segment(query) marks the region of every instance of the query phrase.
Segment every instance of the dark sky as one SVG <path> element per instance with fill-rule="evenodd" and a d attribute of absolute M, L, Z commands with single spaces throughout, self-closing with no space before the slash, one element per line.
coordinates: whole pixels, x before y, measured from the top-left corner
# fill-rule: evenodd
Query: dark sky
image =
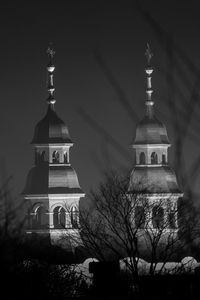
<path fill-rule="evenodd" d="M 144 116 L 145 84 L 145 53 L 146 42 L 150 42 L 154 56 L 153 61 L 154 69 L 153 78 L 154 98 L 158 118 L 166 124 L 170 140 L 173 144 L 170 157 L 181 181 L 182 172 L 175 153 L 177 141 L 178 124 L 183 125 L 182 156 L 185 162 L 186 171 L 191 188 L 198 192 L 199 188 L 199 179 L 198 158 L 200 147 L 199 96 L 200 60 L 200 23 L 198 1 L 172 1 L 147 0 L 138 2 L 141 6 L 134 1 L 40 1 L 40 4 L 35 1 L 4 1 L 0 8 L 1 70 L 0 148 L 0 156 L 7 169 L 6 173 L 14 176 L 12 184 L 17 195 L 23 190 L 27 174 L 33 163 L 33 155 L 31 142 L 35 125 L 46 114 L 46 68 L 47 60 L 46 51 L 49 41 L 54 42 L 56 53 L 55 62 L 56 112 L 67 123 L 74 146 L 71 151 L 71 161 L 78 174 L 81 186 L 86 193 L 102 179 L 102 172 L 107 168 L 115 168 L 121 171 L 133 167 L 134 155 L 130 145 L 134 137 L 136 122 Z M 173 114 L 172 105 L 176 105 L 177 113 Z"/>

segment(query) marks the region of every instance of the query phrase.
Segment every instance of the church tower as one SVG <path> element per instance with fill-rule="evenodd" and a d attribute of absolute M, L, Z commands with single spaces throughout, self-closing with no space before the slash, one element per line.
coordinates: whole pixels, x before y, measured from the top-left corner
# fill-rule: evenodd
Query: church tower
<path fill-rule="evenodd" d="M 168 148 L 171 146 L 168 137 L 165 125 L 157 119 L 154 109 L 154 101 L 152 98 L 153 88 L 152 90 L 151 78 L 153 71 L 151 64 L 151 59 L 153 55 L 148 44 L 147 45 L 147 49 L 145 54 L 147 58 L 147 65 L 145 69 L 147 82 L 145 106 L 146 106 L 146 113 L 144 118 L 137 124 L 135 140 L 132 146 L 135 150 L 136 160 L 135 158 L 136 164 L 131 173 L 129 187 L 129 194 L 138 194 L 138 197 L 145 200 L 138 201 L 135 209 L 133 219 L 137 224 L 138 220 L 142 221 L 140 225 L 143 229 L 145 225 L 151 229 L 158 229 L 164 226 L 166 230 L 177 232 L 178 228 L 177 211 L 177 203 L 179 198 L 183 195 L 178 186 L 176 176 L 173 170 L 169 165 L 168 156 Z"/>
<path fill-rule="evenodd" d="M 48 84 L 47 112 L 44 118 L 36 125 L 32 142 L 34 153 L 34 165 L 29 172 L 23 194 L 27 215 L 27 220 L 26 233 L 30 235 L 35 233 L 41 237 L 48 237 L 52 244 L 65 244 L 71 248 L 80 240 L 79 231 L 79 199 L 85 195 L 80 187 L 75 170 L 72 168 L 70 160 L 70 149 L 73 145 L 67 126 L 57 115 L 55 109 L 55 105 L 56 101 L 54 97 L 54 86 L 53 79 L 55 67 L 53 63 L 53 59 L 55 52 L 50 46 L 47 51 L 49 62 L 47 66 Z"/>

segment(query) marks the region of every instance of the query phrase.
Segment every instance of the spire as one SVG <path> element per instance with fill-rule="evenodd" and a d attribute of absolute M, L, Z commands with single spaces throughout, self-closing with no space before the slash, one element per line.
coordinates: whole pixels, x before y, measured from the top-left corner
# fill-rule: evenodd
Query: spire
<path fill-rule="evenodd" d="M 147 99 L 145 100 L 146 110 L 146 115 L 151 118 L 153 115 L 153 108 L 154 102 L 151 97 L 153 92 L 151 82 L 151 75 L 153 71 L 153 69 L 151 65 L 151 61 L 153 54 L 151 51 L 149 44 L 148 42 L 147 44 L 147 48 L 145 54 L 145 55 L 147 59 L 147 65 L 145 69 L 145 70 L 147 77 L 147 82 L 146 89 Z"/>
<path fill-rule="evenodd" d="M 56 101 L 54 98 L 54 92 L 55 90 L 53 82 L 53 73 L 55 69 L 55 67 L 53 63 L 53 58 L 55 54 L 55 51 L 53 49 L 51 45 L 50 44 L 47 50 L 47 54 L 49 59 L 49 62 L 47 66 L 47 70 L 48 74 L 47 73 L 48 79 L 47 88 L 49 95 L 47 99 L 47 103 L 53 108 Z"/>

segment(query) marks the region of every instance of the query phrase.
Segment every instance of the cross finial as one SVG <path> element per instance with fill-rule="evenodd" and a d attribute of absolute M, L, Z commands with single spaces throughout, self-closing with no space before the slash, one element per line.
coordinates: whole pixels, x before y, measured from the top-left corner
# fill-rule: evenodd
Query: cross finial
<path fill-rule="evenodd" d="M 147 98 L 145 102 L 146 106 L 146 113 L 149 118 L 152 118 L 153 114 L 153 108 L 154 102 L 152 99 L 152 95 L 153 91 L 151 81 L 151 77 L 153 70 L 152 66 L 151 65 L 151 61 L 153 54 L 151 51 L 149 44 L 150 43 L 147 43 L 147 47 L 145 53 L 145 55 L 147 59 L 147 65 L 145 69 L 146 76 L 146 90 Z"/>
<path fill-rule="evenodd" d="M 148 65 L 150 65 L 150 62 L 153 56 L 153 53 L 152 53 L 148 42 L 147 44 L 147 48 L 145 53 L 145 57 L 146 55 Z"/>
<path fill-rule="evenodd" d="M 50 43 L 48 48 L 47 51 L 46 51 L 49 58 L 49 62 L 47 66 L 48 76 L 47 74 L 48 78 L 47 88 L 48 90 L 49 96 L 47 100 L 47 101 L 51 106 L 53 108 L 56 101 L 54 98 L 54 94 L 55 88 L 53 83 L 53 79 L 55 67 L 53 63 L 53 58 L 55 54 L 55 52 L 52 46 L 52 43 Z"/>
<path fill-rule="evenodd" d="M 49 55 L 50 60 L 52 60 L 56 52 L 55 51 L 53 48 L 52 43 L 50 43 L 47 49 L 47 52 L 46 50 L 48 57 Z"/>

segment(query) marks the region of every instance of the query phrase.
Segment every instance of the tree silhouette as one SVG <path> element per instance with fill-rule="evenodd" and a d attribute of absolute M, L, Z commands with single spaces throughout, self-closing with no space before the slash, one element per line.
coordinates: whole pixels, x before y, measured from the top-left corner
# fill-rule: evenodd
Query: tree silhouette
<path fill-rule="evenodd" d="M 119 176 L 116 172 L 106 173 L 104 181 L 100 185 L 97 191 L 91 192 L 90 197 L 93 204 L 93 207 L 86 211 L 82 212 L 80 216 L 81 234 L 84 246 L 92 257 L 96 257 L 101 261 L 122 261 L 131 275 L 133 283 L 138 284 L 141 273 L 143 259 L 149 263 L 147 274 L 152 275 L 162 273 L 166 263 L 174 261 L 180 261 L 184 256 L 184 249 L 186 254 L 190 244 L 195 236 L 194 225 L 191 221 L 189 230 L 189 218 L 187 218 L 187 225 L 185 221 L 184 223 L 186 210 L 184 205 L 178 205 L 178 208 L 172 209 L 171 204 L 173 200 L 172 196 L 168 195 L 168 199 L 160 197 L 153 201 L 148 197 L 149 193 L 142 189 L 138 192 L 128 192 L 129 182 L 129 176 Z M 190 238 L 188 240 L 187 233 Z M 193 237 L 190 233 L 193 232 Z"/>

